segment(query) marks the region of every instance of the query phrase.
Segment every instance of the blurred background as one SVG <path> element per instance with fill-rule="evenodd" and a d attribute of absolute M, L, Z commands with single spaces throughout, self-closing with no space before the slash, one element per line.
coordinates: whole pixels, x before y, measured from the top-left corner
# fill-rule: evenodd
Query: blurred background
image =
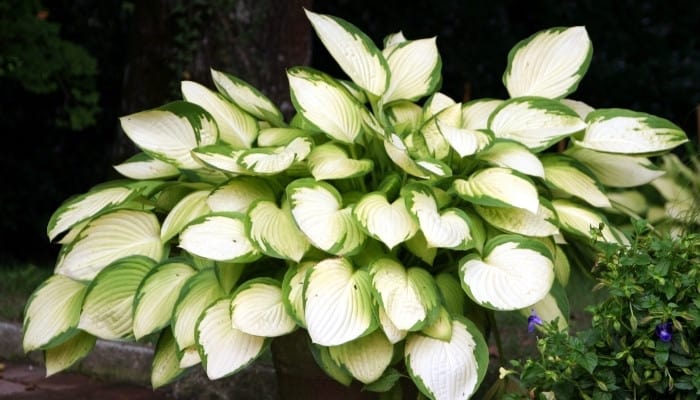
<path fill-rule="evenodd" d="M 540 1 L 394 0 L 78 0 L 66 1 L 3 0 L 0 5 L 0 129 L 5 149 L 0 159 L 2 182 L 0 189 L 0 264 L 31 264 L 51 269 L 60 246 L 49 243 L 44 230 L 51 214 L 64 200 L 106 180 L 118 178 L 112 167 L 136 152 L 120 130 L 118 117 L 180 99 L 179 86 L 181 80 L 192 80 L 211 86 L 209 67 L 234 74 L 261 89 L 288 114 L 292 112 L 287 93 L 285 67 L 307 64 L 339 77 L 343 74 L 313 35 L 301 7 L 342 17 L 366 32 L 379 46 L 386 35 L 401 30 L 408 39 L 436 36 L 443 63 L 443 92 L 458 101 L 486 97 L 507 98 L 501 80 L 509 50 L 519 41 L 540 30 L 557 26 L 585 25 L 594 45 L 593 62 L 573 98 L 595 106 L 627 108 L 662 116 L 681 126 L 696 145 L 700 94 L 700 8 L 695 1 L 618 0 L 614 2 L 545 0 Z"/>

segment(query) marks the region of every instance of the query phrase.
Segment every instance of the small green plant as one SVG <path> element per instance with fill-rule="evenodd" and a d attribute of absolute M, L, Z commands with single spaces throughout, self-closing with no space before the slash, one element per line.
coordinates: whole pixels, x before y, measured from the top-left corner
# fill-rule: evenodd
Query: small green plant
<path fill-rule="evenodd" d="M 584 27 L 545 29 L 512 48 L 503 78 L 510 99 L 484 99 L 462 104 L 439 92 L 442 65 L 435 38 L 408 40 L 400 32 L 387 37 L 381 49 L 356 27 L 339 18 L 306 11 L 316 33 L 350 80 L 339 79 L 309 67 L 291 67 L 287 72 L 296 115 L 287 122 L 277 107 L 254 87 L 231 75 L 212 69 L 216 92 L 190 80 L 181 83 L 184 100 L 120 118 L 122 128 L 143 152 L 115 167 L 127 179 L 106 183 L 63 203 L 50 219 L 46 233 L 63 244 L 54 275 L 35 291 L 25 313 L 24 350 L 45 349 L 48 374 L 64 369 L 88 353 L 96 337 L 117 340 L 158 339 L 152 374 L 153 387 L 166 385 L 200 362 L 212 380 L 234 373 L 260 356 L 272 339 L 302 329 L 321 368 L 344 385 L 360 380 L 367 391 L 399 390 L 398 380 L 407 377 L 430 399 L 469 399 L 487 373 L 488 353 L 482 316 L 498 311 L 536 312 L 543 321 L 557 320 L 566 328 L 566 301 L 562 287 L 568 281 L 569 255 L 591 254 L 590 226 L 601 227 L 602 240 L 625 244 L 625 236 L 597 208 L 612 207 L 607 190 L 644 184 L 656 177 L 650 156 L 664 153 L 687 140 L 685 133 L 667 120 L 639 112 L 617 109 L 596 109 L 566 97 L 576 89 L 592 58 L 592 45 Z M 561 142 L 567 145 L 563 153 L 552 152 Z"/>
<path fill-rule="evenodd" d="M 592 327 L 573 336 L 548 324 L 541 325 L 542 336 L 537 343 L 541 358 L 512 362 L 522 384 L 535 398 L 580 399 L 695 399 L 700 396 L 700 300 L 697 295 L 700 284 L 700 234 L 688 233 L 680 237 L 659 236 L 648 231 L 646 221 L 637 221 L 634 239 L 629 247 L 599 242 L 600 258 L 593 272 L 600 285 L 609 292 L 609 298 L 589 308 L 592 318 Z M 528 396 L 511 394 L 509 398 L 531 398 Z"/>

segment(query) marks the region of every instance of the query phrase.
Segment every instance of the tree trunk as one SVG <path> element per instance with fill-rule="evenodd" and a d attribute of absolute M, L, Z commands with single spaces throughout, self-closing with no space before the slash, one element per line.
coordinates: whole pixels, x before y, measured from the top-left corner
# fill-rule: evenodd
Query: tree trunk
<path fill-rule="evenodd" d="M 190 2 L 183 0 L 142 0 L 135 3 L 134 18 L 127 65 L 125 70 L 120 114 L 124 115 L 156 107 L 181 98 L 179 86 L 181 80 L 192 80 L 214 89 L 210 74 L 211 68 L 232 74 L 256 87 L 269 97 L 289 118 L 293 111 L 289 97 L 285 68 L 297 65 L 306 65 L 310 62 L 311 48 L 310 26 L 302 9 L 311 7 L 313 0 L 209 0 L 205 2 Z M 115 141 L 113 160 L 119 163 L 137 151 L 125 135 L 120 131 Z"/>

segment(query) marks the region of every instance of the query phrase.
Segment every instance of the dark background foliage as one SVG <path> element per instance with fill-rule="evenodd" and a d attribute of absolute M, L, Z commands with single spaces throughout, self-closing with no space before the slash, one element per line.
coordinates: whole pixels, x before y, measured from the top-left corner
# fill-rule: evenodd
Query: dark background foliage
<path fill-rule="evenodd" d="M 436 36 L 443 61 L 443 92 L 458 100 L 487 97 L 506 98 L 501 78 L 509 51 L 517 42 L 542 29 L 557 26 L 585 25 L 593 42 L 594 52 L 590 68 L 573 97 L 597 107 L 622 107 L 650 113 L 669 119 L 684 129 L 697 144 L 697 106 L 700 102 L 700 10 L 695 1 L 622 0 L 613 2 L 591 1 L 481 1 L 317 0 L 312 7 L 311 0 L 144 0 L 134 1 L 112 0 L 7 0 L 0 5 L 0 127 L 6 141 L 0 163 L 2 174 L 0 234 L 0 261 L 32 262 L 50 266 L 59 247 L 48 243 L 44 228 L 52 212 L 69 196 L 84 192 L 99 182 L 117 177 L 111 167 L 132 152 L 119 129 L 117 117 L 178 99 L 178 81 L 189 78 L 209 85 L 207 74 L 209 65 L 235 74 L 256 85 L 279 103 L 284 103 L 284 67 L 307 63 L 340 77 L 341 72 L 309 30 L 308 24 L 298 12 L 302 6 L 341 17 L 353 23 L 380 44 L 385 35 L 401 30 L 408 39 Z"/>

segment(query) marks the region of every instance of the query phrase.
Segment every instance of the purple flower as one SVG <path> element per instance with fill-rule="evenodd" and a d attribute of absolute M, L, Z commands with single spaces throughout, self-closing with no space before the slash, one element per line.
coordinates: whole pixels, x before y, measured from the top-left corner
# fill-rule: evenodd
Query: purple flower
<path fill-rule="evenodd" d="M 656 334 L 661 341 L 667 343 L 671 341 L 672 339 L 672 324 L 669 320 L 669 322 L 663 323 L 657 325 L 655 330 Z"/>
<path fill-rule="evenodd" d="M 538 316 L 534 310 L 535 309 L 531 309 L 531 314 L 528 318 L 528 332 L 533 333 L 537 324 L 541 326 L 543 324 L 543 320 Z"/>

